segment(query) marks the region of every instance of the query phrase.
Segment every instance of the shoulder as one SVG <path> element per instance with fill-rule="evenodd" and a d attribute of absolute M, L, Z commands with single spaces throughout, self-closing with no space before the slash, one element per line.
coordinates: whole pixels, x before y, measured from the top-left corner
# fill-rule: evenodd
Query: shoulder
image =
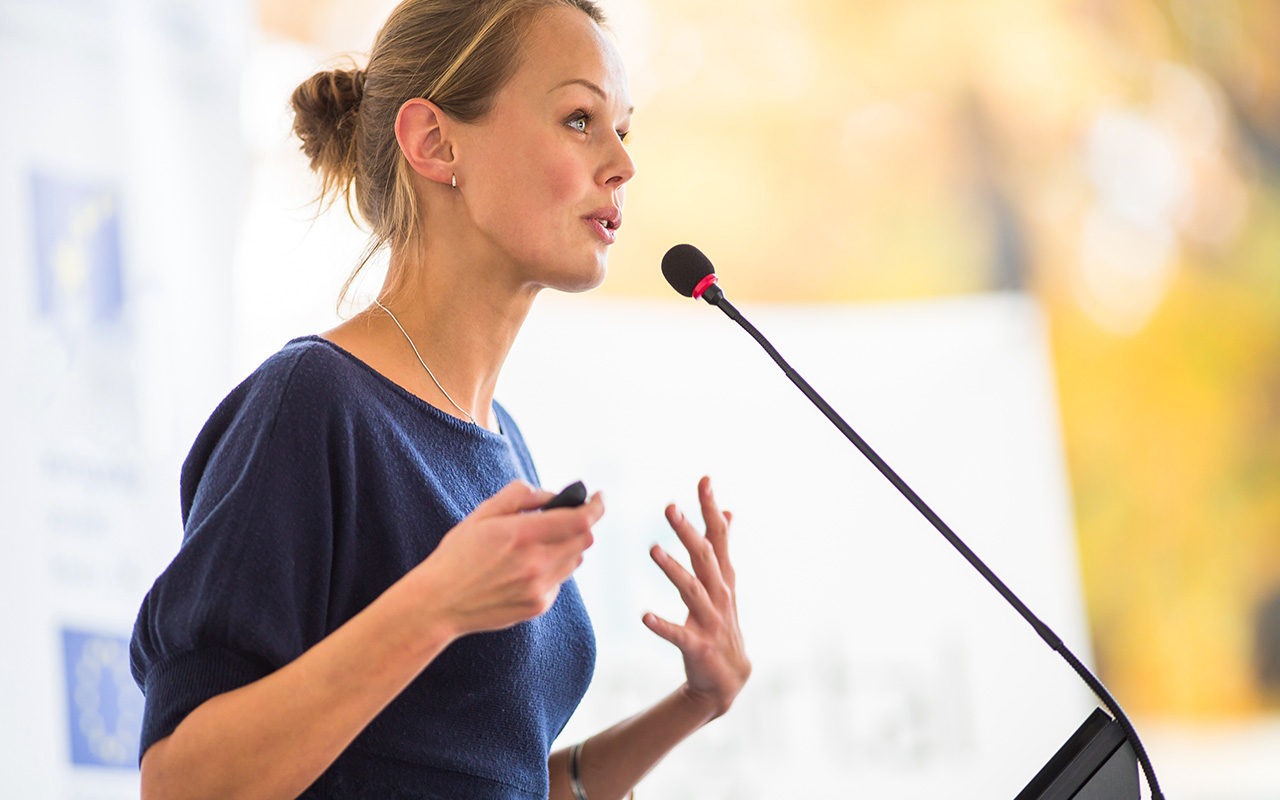
<path fill-rule="evenodd" d="M 350 360 L 338 349 L 319 337 L 309 336 L 292 340 L 268 358 L 230 392 L 216 407 L 197 436 L 184 464 L 182 479 L 184 499 L 189 497 L 210 463 L 221 455 L 232 465 L 242 465 L 272 449 L 272 441 L 284 443 L 287 449 L 295 449 L 307 442 L 318 448 L 351 403 L 351 394 L 361 394 L 362 383 Z"/>
<path fill-rule="evenodd" d="M 243 413 L 277 415 L 283 405 L 295 412 L 314 414 L 334 405 L 337 398 L 362 391 L 360 370 L 350 357 L 333 344 L 318 336 L 306 336 L 294 339 L 268 358 L 233 390 L 214 413 L 215 417 L 229 413 Z"/>
<path fill-rule="evenodd" d="M 322 394 L 331 394 L 337 389 L 348 388 L 359 371 L 355 361 L 339 347 L 319 336 L 311 335 L 293 339 L 266 360 L 246 379 L 246 383 L 282 388 L 286 392 L 291 394 L 305 389 L 327 388 Z"/>

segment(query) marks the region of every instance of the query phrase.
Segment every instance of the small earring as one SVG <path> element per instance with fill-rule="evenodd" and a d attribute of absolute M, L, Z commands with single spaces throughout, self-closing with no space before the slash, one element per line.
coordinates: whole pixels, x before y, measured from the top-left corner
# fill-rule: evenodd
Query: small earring
<path fill-rule="evenodd" d="M 456 174 L 453 174 L 451 184 L 453 189 L 457 189 L 457 181 Z"/>

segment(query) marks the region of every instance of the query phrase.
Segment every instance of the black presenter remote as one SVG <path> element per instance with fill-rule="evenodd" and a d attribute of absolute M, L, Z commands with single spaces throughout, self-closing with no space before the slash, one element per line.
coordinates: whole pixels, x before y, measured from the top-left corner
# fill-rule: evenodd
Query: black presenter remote
<path fill-rule="evenodd" d="M 541 510 L 545 511 L 556 508 L 581 506 L 586 500 L 587 496 L 586 489 L 582 481 L 576 481 L 568 486 L 544 505 Z"/>

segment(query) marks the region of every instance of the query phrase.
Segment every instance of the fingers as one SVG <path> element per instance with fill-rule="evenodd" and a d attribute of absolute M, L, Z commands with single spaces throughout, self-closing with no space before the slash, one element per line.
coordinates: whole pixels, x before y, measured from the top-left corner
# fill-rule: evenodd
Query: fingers
<path fill-rule="evenodd" d="M 720 511 L 711 488 L 709 477 L 704 477 L 698 482 L 699 501 L 707 535 L 702 536 L 675 506 L 667 507 L 667 519 L 690 554 L 694 572 L 706 587 L 710 596 L 717 601 L 732 594 L 735 584 L 735 577 L 729 558 L 728 543 L 729 515 Z"/>
<path fill-rule="evenodd" d="M 723 579 L 731 591 L 735 585 L 735 574 L 730 560 L 728 542 L 732 513 L 720 510 L 713 494 L 709 477 L 705 476 L 699 482 L 699 498 L 706 529 L 706 539 L 711 543 Z"/>
<path fill-rule="evenodd" d="M 591 534 L 591 529 L 603 516 L 605 508 L 602 493 L 596 492 L 581 507 L 559 508 L 524 517 L 521 522 L 526 525 L 530 535 L 547 543 L 560 542 Z"/>
<path fill-rule="evenodd" d="M 554 509 L 536 514 L 520 514 L 539 509 L 555 495 L 551 492 L 536 488 L 524 481 L 518 480 L 510 483 L 475 508 L 469 516 L 475 520 L 490 519 L 519 514 L 521 519 L 512 521 L 519 525 L 525 536 L 548 543 L 562 541 L 588 535 L 593 525 L 604 515 L 603 495 L 598 491 L 581 506 Z"/>
<path fill-rule="evenodd" d="M 674 558 L 659 546 L 655 544 L 650 550 L 650 556 L 677 589 L 692 618 L 704 623 L 709 622 L 715 617 L 716 613 L 705 584 L 689 572 Z"/>
<path fill-rule="evenodd" d="M 540 507 L 554 494 L 539 490 L 520 480 L 509 484 L 475 509 L 467 520 L 471 529 L 489 531 L 481 535 L 483 557 L 519 565 L 520 580 L 558 587 L 582 564 L 584 552 L 594 543 L 593 526 L 604 514 L 603 496 L 598 492 L 581 506 L 560 508 L 538 513 L 523 513 Z"/>
<path fill-rule="evenodd" d="M 569 579 L 584 560 L 583 550 L 574 549 L 561 555 L 563 556 L 545 573 L 558 586 Z"/>
<path fill-rule="evenodd" d="M 714 497 L 709 476 L 703 476 L 700 480 L 698 486 L 698 495 L 704 522 L 709 536 L 714 532 L 723 533 L 727 527 L 727 523 Z"/>
<path fill-rule="evenodd" d="M 522 480 L 516 480 L 509 483 L 495 494 L 484 501 L 476 507 L 471 516 L 475 518 L 493 517 L 536 509 L 554 497 L 553 493 L 539 489 Z"/>
<path fill-rule="evenodd" d="M 660 637 L 683 650 L 688 641 L 688 634 L 685 629 L 651 613 L 646 613 L 643 618 L 644 624 Z"/>
<path fill-rule="evenodd" d="M 728 589 L 721 575 L 714 550 L 710 543 L 674 505 L 670 505 L 665 509 L 667 520 L 689 554 L 692 567 L 698 581 L 710 597 L 717 600 L 727 595 Z"/>

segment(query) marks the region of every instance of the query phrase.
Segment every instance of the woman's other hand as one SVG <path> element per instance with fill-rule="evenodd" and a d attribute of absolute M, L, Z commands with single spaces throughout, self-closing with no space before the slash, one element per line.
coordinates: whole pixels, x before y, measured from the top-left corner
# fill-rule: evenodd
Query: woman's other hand
<path fill-rule="evenodd" d="M 426 621 L 437 625 L 444 621 L 453 636 L 505 628 L 545 613 L 555 603 L 560 587 L 583 561 L 583 553 L 593 542 L 592 526 L 604 515 L 603 497 L 597 493 L 581 506 L 533 513 L 555 495 L 516 480 L 485 501 L 445 535 L 434 552 L 405 577 L 421 583 Z"/>
<path fill-rule="evenodd" d="M 699 482 L 698 493 L 706 534 L 702 535 L 674 504 L 665 508 L 667 520 L 690 555 L 693 575 L 656 544 L 651 550 L 651 556 L 679 591 L 689 613 L 684 625 L 677 625 L 648 612 L 643 622 L 655 633 L 679 648 L 683 656 L 687 679 L 685 690 L 691 699 L 705 707 L 712 718 L 722 715 L 730 706 L 750 675 L 751 665 L 746 655 L 737 615 L 735 577 L 728 550 L 728 536 L 732 515 L 719 510 L 707 476 Z"/>

